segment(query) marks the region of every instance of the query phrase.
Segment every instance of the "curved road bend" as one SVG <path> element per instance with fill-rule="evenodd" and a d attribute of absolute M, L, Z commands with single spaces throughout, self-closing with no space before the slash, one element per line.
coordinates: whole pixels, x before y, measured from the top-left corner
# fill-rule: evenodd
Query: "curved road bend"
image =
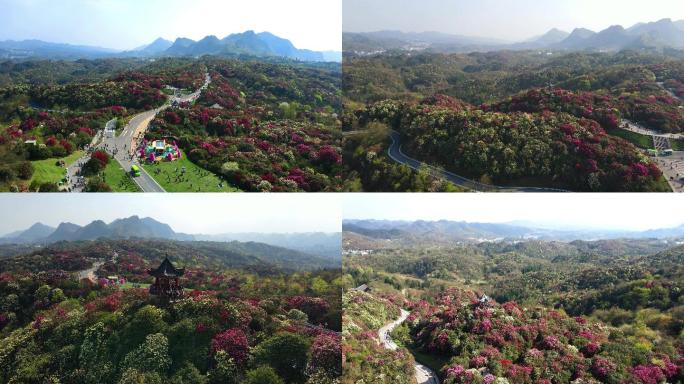
<path fill-rule="evenodd" d="M 684 101 L 684 100 L 675 94 L 664 86 L 664 82 L 656 82 L 657 85 L 662 89 L 670 96 L 680 101 Z"/>
<path fill-rule="evenodd" d="M 425 167 L 430 171 L 432 175 L 449 181 L 456 185 L 478 192 L 489 192 L 493 191 L 504 192 L 568 192 L 562 189 L 558 189 L 535 187 L 507 187 L 484 184 L 464 177 L 445 170 L 440 169 L 412 158 L 403 153 L 401 149 L 400 134 L 392 129 L 390 135 L 392 143 L 388 151 L 388 156 L 396 162 L 406 165 L 412 169 L 417 171 L 421 167 Z"/>
<path fill-rule="evenodd" d="M 401 309 L 401 315 L 397 320 L 384 326 L 377 332 L 381 343 L 386 349 L 393 350 L 399 349 L 398 348 L 397 344 L 391 339 L 390 334 L 394 328 L 395 328 L 405 321 L 409 315 L 408 311 Z M 415 361 L 414 366 L 416 380 L 418 384 L 439 384 L 438 376 L 429 368 Z"/>

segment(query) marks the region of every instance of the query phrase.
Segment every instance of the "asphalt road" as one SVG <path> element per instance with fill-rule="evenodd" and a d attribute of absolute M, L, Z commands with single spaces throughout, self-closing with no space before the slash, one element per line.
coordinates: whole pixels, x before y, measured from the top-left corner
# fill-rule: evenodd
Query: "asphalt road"
<path fill-rule="evenodd" d="M 406 165 L 412 169 L 417 171 L 420 167 L 425 167 L 430 171 L 433 176 L 447 180 L 454 184 L 465 188 L 471 190 L 479 192 L 489 192 L 493 191 L 504 192 L 568 192 L 560 189 L 533 187 L 507 187 L 484 184 L 464 177 L 445 170 L 440 169 L 419 161 L 408 156 L 402 152 L 401 147 L 400 134 L 392 130 L 390 135 L 392 143 L 388 151 L 388 156 L 396 162 Z"/>
<path fill-rule="evenodd" d="M 105 137 L 102 142 L 97 148 L 106 150 L 120 164 L 124 171 L 129 172 L 133 163 L 139 166 L 141 173 L 141 177 L 131 177 L 134 181 L 143 192 L 166 192 L 154 178 L 145 171 L 135 155 L 135 149 L 139 141 L 143 136 L 149 124 L 154 118 L 158 112 L 163 110 L 168 106 L 164 106 L 156 109 L 144 112 L 134 116 L 122 131 L 120 135 L 115 137 Z"/>
<path fill-rule="evenodd" d="M 378 334 L 381 343 L 386 349 L 395 350 L 398 348 L 397 344 L 391 339 L 390 334 L 392 330 L 405 321 L 409 314 L 409 312 L 401 308 L 401 314 L 399 318 L 393 322 L 386 325 L 379 330 Z M 438 376 L 429 368 L 415 361 L 414 366 L 416 380 L 418 384 L 439 384 Z"/>
<path fill-rule="evenodd" d="M 165 192 L 162 186 L 147 172 L 143 168 L 136 155 L 136 151 L 148 128 L 150 123 L 158 113 L 168 108 L 174 101 L 179 103 L 186 102 L 194 103 L 211 82 L 211 78 L 208 73 L 205 76 L 205 82 L 198 90 L 191 94 L 184 96 L 174 96 L 169 99 L 168 103 L 158 108 L 152 110 L 146 111 L 134 116 L 122 131 L 120 135 L 115 137 L 105 137 L 102 143 L 99 147 L 104 149 L 113 156 L 125 171 L 130 171 L 132 165 L 136 164 L 140 168 L 141 176 L 132 178 L 134 181 L 143 192 Z"/>
<path fill-rule="evenodd" d="M 619 125 L 619 128 L 637 133 L 644 135 L 656 136 L 671 139 L 679 139 L 684 138 L 684 135 L 679 133 L 664 133 L 649 129 L 635 122 L 626 119 L 622 119 Z"/>

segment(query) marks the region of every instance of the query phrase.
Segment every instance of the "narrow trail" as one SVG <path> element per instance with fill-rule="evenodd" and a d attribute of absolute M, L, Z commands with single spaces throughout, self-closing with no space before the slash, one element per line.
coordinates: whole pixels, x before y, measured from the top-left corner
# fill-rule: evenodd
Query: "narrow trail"
<path fill-rule="evenodd" d="M 393 322 L 386 325 L 379 330 L 378 334 L 381 344 L 387 349 L 395 351 L 394 350 L 398 349 L 398 345 L 392 340 L 390 334 L 394 329 L 405 321 L 409 315 L 408 311 L 401 309 L 401 314 L 399 318 Z M 415 361 L 414 366 L 416 380 L 418 384 L 439 384 L 439 380 L 437 374 L 429 368 Z"/>
<path fill-rule="evenodd" d="M 95 271 L 101 266 L 105 263 L 103 262 L 94 262 L 91 268 L 84 270 L 78 272 L 79 277 L 78 275 L 79 280 L 86 278 L 92 281 L 92 282 L 96 282 L 97 278 L 95 274 Z"/>
<path fill-rule="evenodd" d="M 87 269 L 78 272 L 78 279 L 80 280 L 86 278 L 91 280 L 92 282 L 96 282 L 97 278 L 95 273 L 106 261 L 95 261 L 91 267 Z M 112 254 L 111 261 L 115 263 L 118 259 L 118 252 L 114 251 Z"/>
<path fill-rule="evenodd" d="M 675 94 L 664 86 L 664 82 L 656 82 L 656 84 L 666 92 L 671 97 L 680 101 L 684 101 L 684 100 Z"/>

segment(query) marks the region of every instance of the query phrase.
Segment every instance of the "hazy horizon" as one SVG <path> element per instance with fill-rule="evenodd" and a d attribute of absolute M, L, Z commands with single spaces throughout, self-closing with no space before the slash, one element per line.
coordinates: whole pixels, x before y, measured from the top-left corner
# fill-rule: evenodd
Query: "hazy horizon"
<path fill-rule="evenodd" d="M 0 211 L 4 213 L 4 218 L 0 223 L 0 236 L 28 228 L 37 222 L 54 227 L 63 222 L 85 225 L 97 219 L 109 223 L 114 220 L 132 216 L 149 217 L 169 225 L 177 232 L 208 235 L 234 233 L 288 233 L 321 232 L 332 233 L 341 232 L 341 203 L 334 196 L 319 194 L 313 196 L 300 194 L 200 194 L 123 194 L 3 194 L 0 198 Z"/>
<path fill-rule="evenodd" d="M 675 21 L 684 19 L 684 3 L 680 0 L 654 0 L 649 2 L 646 8 L 641 0 L 606 0 L 598 2 L 591 0 L 558 0 L 554 1 L 534 0 L 509 1 L 505 0 L 375 0 L 371 2 L 364 0 L 344 0 L 343 5 L 343 32 L 372 32 L 386 30 L 396 30 L 404 32 L 438 32 L 451 34 L 494 39 L 511 42 L 525 40 L 539 36 L 554 28 L 569 32 L 576 28 L 586 28 L 596 32 L 618 24 L 628 28 L 640 22 L 652 22 L 667 18 Z"/>
<path fill-rule="evenodd" d="M 232 33 L 239 33 L 249 30 L 260 32 L 266 31 L 291 41 L 297 48 L 321 51 L 341 51 L 341 0 L 289 0 L 285 2 L 277 0 L 234 0 L 229 2 L 217 0 L 195 0 L 191 2 L 179 0 L 65 0 L 61 1 L 39 0 L 0 0 L 3 11 L 0 15 L 0 40 L 25 40 L 36 39 L 56 43 L 66 43 L 76 45 L 86 45 L 119 50 L 131 50 L 150 43 L 160 37 L 171 40 L 182 37 L 198 40 L 210 34 L 222 38 Z"/>
<path fill-rule="evenodd" d="M 573 194 L 569 198 L 567 194 L 461 194 L 456 196 L 449 194 L 423 194 L 406 193 L 402 194 L 374 194 L 367 196 L 348 195 L 344 197 L 342 212 L 343 220 L 362 220 L 437 221 L 441 220 L 505 224 L 524 222 L 542 228 L 564 229 L 571 230 L 585 229 L 611 231 L 639 231 L 677 227 L 684 223 L 684 209 L 676 195 L 647 194 Z M 655 215 L 651 212 L 667 212 L 667 215 Z"/>

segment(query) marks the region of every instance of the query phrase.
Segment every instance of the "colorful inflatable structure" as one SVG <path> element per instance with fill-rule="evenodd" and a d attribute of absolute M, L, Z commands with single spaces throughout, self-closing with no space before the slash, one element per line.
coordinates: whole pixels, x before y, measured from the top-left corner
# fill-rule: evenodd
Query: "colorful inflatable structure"
<path fill-rule="evenodd" d="M 173 161 L 179 159 L 181 156 L 181 152 L 175 141 L 173 143 L 169 143 L 165 140 L 154 140 L 150 141 L 144 140 L 140 150 L 140 157 L 150 162 L 169 161 Z"/>

